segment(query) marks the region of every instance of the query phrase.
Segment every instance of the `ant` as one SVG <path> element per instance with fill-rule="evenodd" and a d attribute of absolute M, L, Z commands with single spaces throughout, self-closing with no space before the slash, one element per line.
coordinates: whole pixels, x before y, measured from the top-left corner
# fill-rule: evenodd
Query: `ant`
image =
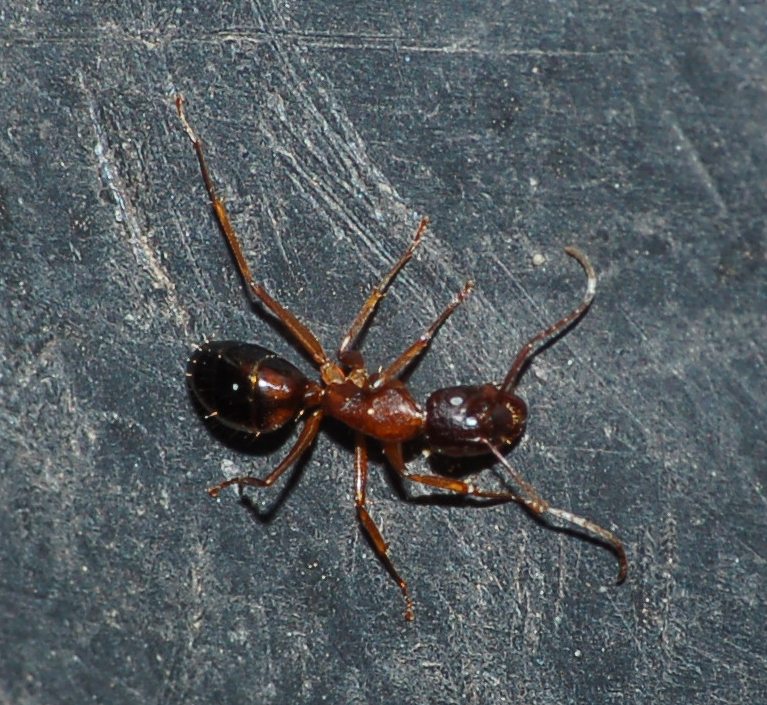
<path fill-rule="evenodd" d="M 189 361 L 187 374 L 190 390 L 207 416 L 234 430 L 256 438 L 304 417 L 297 440 L 284 459 L 265 477 L 242 476 L 232 478 L 207 489 L 212 498 L 231 485 L 269 487 L 311 447 L 325 415 L 338 420 L 355 432 L 355 503 L 358 520 L 377 554 L 400 589 L 406 602 L 405 619 L 414 619 L 413 603 L 407 584 L 393 564 L 387 544 L 367 509 L 366 492 L 368 469 L 367 438 L 380 442 L 388 462 L 402 479 L 457 494 L 500 502 L 515 501 L 540 519 L 552 518 L 572 524 L 613 549 L 619 561 L 618 585 L 627 577 L 628 563 L 622 542 L 612 533 L 588 519 L 549 504 L 507 461 L 500 450 L 512 446 L 524 433 L 527 415 L 526 403 L 514 393 L 522 372 L 534 355 L 576 323 L 587 312 L 596 292 L 596 274 L 586 255 L 573 246 L 564 250 L 583 267 L 588 281 L 583 301 L 570 313 L 532 337 L 520 350 L 501 384 L 462 385 L 435 390 L 421 408 L 399 377 L 424 351 L 440 327 L 471 292 L 474 284 L 469 280 L 424 333 L 387 367 L 371 374 L 365 368 L 363 355 L 353 347 L 395 277 L 414 255 L 429 223 L 423 217 L 407 249 L 371 292 L 339 345 L 336 362 L 331 359 L 313 333 L 254 279 L 222 199 L 218 196 L 204 155 L 202 142 L 186 118 L 183 96 L 176 96 L 177 113 L 194 147 L 210 202 L 243 280 L 254 300 L 266 308 L 318 366 L 321 382 L 312 381 L 288 361 L 259 345 L 234 341 L 208 341 L 196 349 Z M 406 470 L 402 444 L 423 437 L 429 451 L 449 457 L 494 456 L 508 472 L 520 492 L 485 490 L 472 483 L 437 474 L 412 474 Z"/>

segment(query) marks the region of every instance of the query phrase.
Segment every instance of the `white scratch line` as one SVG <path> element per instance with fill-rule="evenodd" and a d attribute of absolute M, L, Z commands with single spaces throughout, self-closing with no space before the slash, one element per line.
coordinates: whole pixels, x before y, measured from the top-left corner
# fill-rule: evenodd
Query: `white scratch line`
<path fill-rule="evenodd" d="M 149 270 L 157 288 L 165 290 L 170 301 L 170 306 L 177 324 L 185 331 L 189 325 L 188 316 L 178 301 L 174 284 L 158 260 L 155 250 L 150 243 L 134 214 L 133 209 L 129 208 L 123 195 L 126 191 L 118 172 L 110 157 L 109 147 L 104 130 L 98 118 L 95 101 L 86 86 L 82 75 L 79 75 L 80 83 L 87 100 L 89 114 L 96 140 L 95 152 L 98 162 L 101 179 L 108 188 L 120 212 L 121 219 L 129 233 L 133 252 L 136 260 L 145 264 Z"/>
<path fill-rule="evenodd" d="M 714 202 L 719 209 L 722 215 L 728 215 L 729 210 L 719 190 L 713 177 L 708 169 L 701 159 L 699 152 L 683 130 L 675 120 L 671 118 L 671 128 L 680 143 L 685 154 L 687 154 L 693 168 L 700 178 L 704 185 L 711 195 Z"/>

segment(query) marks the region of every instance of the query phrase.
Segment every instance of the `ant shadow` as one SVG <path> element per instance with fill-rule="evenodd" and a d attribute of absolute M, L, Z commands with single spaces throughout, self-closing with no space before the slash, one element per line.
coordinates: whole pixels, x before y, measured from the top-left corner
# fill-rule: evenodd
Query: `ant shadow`
<path fill-rule="evenodd" d="M 218 442 L 242 456 L 247 460 L 264 461 L 262 470 L 260 466 L 251 470 L 242 467 L 238 474 L 246 475 L 265 476 L 273 467 L 275 457 L 279 457 L 279 452 L 288 442 L 296 431 L 295 423 L 265 434 L 257 436 L 253 434 L 233 429 L 223 424 L 214 417 L 209 417 L 194 395 L 190 393 L 190 398 L 208 433 Z M 258 496 L 267 498 L 265 503 L 259 502 L 241 487 L 237 488 L 240 504 L 248 510 L 254 520 L 264 524 L 272 521 L 279 513 L 283 505 L 295 488 L 303 474 L 304 468 L 311 458 L 313 449 L 309 448 L 294 465 L 285 474 L 285 479 L 273 487 L 256 489 Z"/>

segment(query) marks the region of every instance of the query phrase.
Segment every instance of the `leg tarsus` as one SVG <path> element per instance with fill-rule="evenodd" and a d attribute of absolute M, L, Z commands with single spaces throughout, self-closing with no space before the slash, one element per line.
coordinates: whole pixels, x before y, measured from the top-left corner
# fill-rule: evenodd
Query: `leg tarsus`
<path fill-rule="evenodd" d="M 367 464 L 368 458 L 365 437 L 361 434 L 356 434 L 355 461 L 355 503 L 360 524 L 368 536 L 377 555 L 399 587 L 401 591 L 406 604 L 405 619 L 411 622 L 414 618 L 414 605 L 406 582 L 396 569 L 388 553 L 389 547 L 369 513 L 367 509 L 366 496 L 367 474 Z"/>
<path fill-rule="evenodd" d="M 323 414 L 321 410 L 317 409 L 307 419 L 296 442 L 287 455 L 264 479 L 250 476 L 243 476 L 231 478 L 212 487 L 208 488 L 207 493 L 215 499 L 223 489 L 236 484 L 241 488 L 245 486 L 254 486 L 262 488 L 271 486 L 289 467 L 293 465 L 310 446 L 318 433 Z"/>
<path fill-rule="evenodd" d="M 410 243 L 403 254 L 374 288 L 366 300 L 343 338 L 338 350 L 338 358 L 341 359 L 352 347 L 372 316 L 379 302 L 385 295 L 388 288 L 398 273 L 409 261 L 420 244 L 429 223 L 429 218 L 423 217 Z"/>

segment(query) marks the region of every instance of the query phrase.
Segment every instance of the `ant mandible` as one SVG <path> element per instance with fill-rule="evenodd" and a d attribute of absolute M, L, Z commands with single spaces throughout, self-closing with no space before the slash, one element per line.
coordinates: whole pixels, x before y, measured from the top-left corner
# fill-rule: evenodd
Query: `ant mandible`
<path fill-rule="evenodd" d="M 355 344 L 396 275 L 412 257 L 429 223 L 423 218 L 409 246 L 369 295 L 341 342 L 336 361 L 331 360 L 315 335 L 256 282 L 246 261 L 223 200 L 217 195 L 200 139 L 186 118 L 183 96 L 176 96 L 177 113 L 193 144 L 211 205 L 242 277 L 252 297 L 274 315 L 319 368 L 321 382 L 312 381 L 289 362 L 259 345 L 232 341 L 206 341 L 190 357 L 187 373 L 190 389 L 207 416 L 229 428 L 255 437 L 278 429 L 305 416 L 298 438 L 286 457 L 265 477 L 237 476 L 207 489 L 214 499 L 227 486 L 269 487 L 311 447 L 325 415 L 335 418 L 355 432 L 355 503 L 358 519 L 377 554 L 401 590 L 406 604 L 405 619 L 413 620 L 413 602 L 407 585 L 389 557 L 388 546 L 367 509 L 368 437 L 379 441 L 390 465 L 402 479 L 465 496 L 520 503 L 536 517 L 557 519 L 571 524 L 612 547 L 619 561 L 618 584 L 625 580 L 629 565 L 622 542 L 612 533 L 588 519 L 550 505 L 507 461 L 500 451 L 516 442 L 525 430 L 527 404 L 514 393 L 523 369 L 544 343 L 562 334 L 583 316 L 595 296 L 596 274 L 586 255 L 573 246 L 564 251 L 579 262 L 587 276 L 587 290 L 581 304 L 563 318 L 535 335 L 522 347 L 501 384 L 463 385 L 436 390 L 429 396 L 424 409 L 418 405 L 399 376 L 424 351 L 440 327 L 469 294 L 474 285 L 470 280 L 420 337 L 387 367 L 370 375 Z M 441 475 L 408 473 L 405 464 L 401 444 L 423 436 L 430 451 L 450 457 L 493 455 L 506 468 L 519 491 L 487 491 L 472 483 Z"/>

